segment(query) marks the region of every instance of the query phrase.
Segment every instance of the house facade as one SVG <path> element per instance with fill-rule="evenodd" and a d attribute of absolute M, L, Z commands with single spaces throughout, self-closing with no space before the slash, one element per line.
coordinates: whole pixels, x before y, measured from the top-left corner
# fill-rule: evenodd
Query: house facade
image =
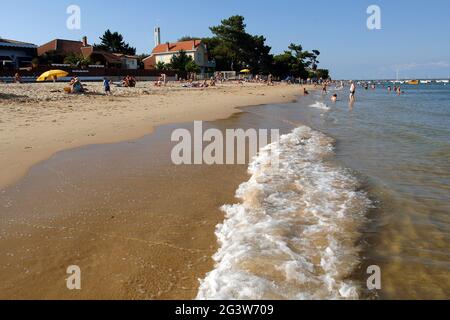
<path fill-rule="evenodd" d="M 88 46 L 87 42 L 87 38 L 84 38 L 83 41 L 77 41 L 61 39 L 55 39 L 45 44 L 38 47 L 38 55 L 41 56 L 49 52 L 55 52 L 59 54 L 65 55 L 73 53 L 74 54 L 81 54 L 81 48 Z"/>
<path fill-rule="evenodd" d="M 119 54 L 115 53 L 114 55 L 119 58 L 120 58 L 122 67 L 124 69 L 135 70 L 139 68 L 138 59 L 138 57 L 136 56 L 131 55 Z"/>
<path fill-rule="evenodd" d="M 31 67 L 32 59 L 37 56 L 37 46 L 33 44 L 12 40 L 0 38 L 0 68 L 5 69 L 16 69 L 26 67 Z"/>
<path fill-rule="evenodd" d="M 95 65 L 99 65 L 108 68 L 134 69 L 138 69 L 138 57 L 112 53 L 95 49 L 95 47 L 88 44 L 87 37 L 83 37 L 83 41 L 76 41 L 59 39 L 55 39 L 43 45 L 38 48 L 38 55 L 41 56 L 49 52 L 55 52 L 62 55 L 73 54 L 81 55 L 86 58 L 90 58 Z"/>
<path fill-rule="evenodd" d="M 209 60 L 207 49 L 205 44 L 200 40 L 191 40 L 187 41 L 184 41 L 172 43 L 158 44 L 153 50 L 151 55 L 143 60 L 145 69 L 155 69 L 158 63 L 162 63 L 169 64 L 174 56 L 178 54 L 182 51 L 186 52 L 187 55 L 191 57 L 200 68 L 202 73 L 204 73 L 211 69 L 215 68 L 215 62 Z"/>

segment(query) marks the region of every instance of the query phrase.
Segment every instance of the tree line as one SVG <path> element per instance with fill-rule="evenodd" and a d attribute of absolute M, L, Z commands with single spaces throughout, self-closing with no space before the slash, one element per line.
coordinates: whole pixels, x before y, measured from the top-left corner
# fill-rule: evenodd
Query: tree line
<path fill-rule="evenodd" d="M 253 74 L 271 74 L 279 78 L 292 77 L 305 79 L 310 78 L 329 78 L 329 70 L 318 68 L 320 51 L 316 50 L 308 51 L 303 49 L 302 45 L 291 43 L 283 53 L 276 55 L 271 54 L 272 48 L 266 44 L 266 38 L 261 35 L 253 35 L 247 32 L 245 18 L 239 14 L 223 20 L 220 25 L 209 28 L 213 36 L 202 39 L 188 36 L 182 37 L 179 41 L 195 40 L 201 39 L 207 47 L 209 57 L 216 61 L 216 70 L 231 71 L 239 71 L 243 69 L 250 69 Z M 135 55 L 136 49 L 125 42 L 123 37 L 120 33 L 107 30 L 100 39 L 100 43 L 93 46 L 97 49 L 108 52 Z M 200 71 L 192 57 L 182 51 L 173 57 L 170 64 L 158 63 L 156 67 L 159 70 L 174 70 L 181 74 Z M 49 53 L 40 60 L 59 60 L 66 63 L 86 65 L 94 62 L 77 55 L 71 54 L 65 57 L 58 57 Z M 141 55 L 139 59 L 142 67 L 142 61 L 147 55 Z"/>
<path fill-rule="evenodd" d="M 236 15 L 221 21 L 221 25 L 210 27 L 213 36 L 201 39 L 207 46 L 209 57 L 215 60 L 217 70 L 236 71 L 238 72 L 243 69 L 250 69 L 253 74 L 272 74 L 279 78 L 291 77 L 307 79 L 308 78 L 321 78 L 325 79 L 329 78 L 329 71 L 325 69 L 318 69 L 320 52 L 317 50 L 307 51 L 299 44 L 290 44 L 286 51 L 280 54 L 276 55 L 271 54 L 271 47 L 266 44 L 266 38 L 261 35 L 251 35 L 246 30 L 245 17 Z M 169 65 L 159 64 L 157 68 L 163 69 L 176 67 L 172 63 Z M 193 40 L 200 38 L 186 36 L 178 40 L 181 41 Z M 181 60 L 177 57 L 174 57 L 175 60 Z M 178 69 L 180 64 L 175 64 Z M 188 59 L 190 64 L 194 62 Z M 179 54 L 184 57 L 184 53 Z"/>

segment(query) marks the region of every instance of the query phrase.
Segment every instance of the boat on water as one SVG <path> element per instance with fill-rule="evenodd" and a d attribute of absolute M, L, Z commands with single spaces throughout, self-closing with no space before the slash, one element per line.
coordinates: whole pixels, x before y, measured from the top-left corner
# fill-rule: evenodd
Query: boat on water
<path fill-rule="evenodd" d="M 405 82 L 407 83 L 405 84 L 414 85 L 419 85 L 419 80 L 410 80 Z"/>
<path fill-rule="evenodd" d="M 420 83 L 423 84 L 431 84 L 432 81 L 430 80 L 420 80 Z"/>

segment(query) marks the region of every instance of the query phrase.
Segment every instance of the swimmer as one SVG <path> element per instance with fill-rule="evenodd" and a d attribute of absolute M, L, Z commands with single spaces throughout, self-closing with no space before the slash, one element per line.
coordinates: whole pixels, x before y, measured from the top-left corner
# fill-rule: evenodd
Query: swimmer
<path fill-rule="evenodd" d="M 331 96 L 331 101 L 335 103 L 337 101 L 338 95 L 337 94 L 333 94 L 332 98 Z"/>

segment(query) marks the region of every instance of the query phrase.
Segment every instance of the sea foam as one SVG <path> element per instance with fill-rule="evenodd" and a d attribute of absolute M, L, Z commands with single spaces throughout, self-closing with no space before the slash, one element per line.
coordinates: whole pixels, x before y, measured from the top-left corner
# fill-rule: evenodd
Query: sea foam
<path fill-rule="evenodd" d="M 318 101 L 308 107 L 324 110 L 328 110 L 327 111 L 331 109 L 324 103 Z"/>
<path fill-rule="evenodd" d="M 359 262 L 358 229 L 364 221 L 366 209 L 369 203 L 365 193 L 358 190 L 358 182 L 347 170 L 332 164 L 329 160 L 334 155 L 332 139 L 303 125 L 261 150 L 249 166 L 250 180 L 242 184 L 235 195 L 241 200 L 240 204 L 222 206 L 226 216 L 224 223 L 218 226 L 216 232 L 221 249 L 214 255 L 215 268 L 201 281 L 197 299 L 356 299 L 359 295 L 359 282 L 348 280 Z M 280 163 L 276 168 L 270 164 L 274 152 L 279 155 Z"/>

